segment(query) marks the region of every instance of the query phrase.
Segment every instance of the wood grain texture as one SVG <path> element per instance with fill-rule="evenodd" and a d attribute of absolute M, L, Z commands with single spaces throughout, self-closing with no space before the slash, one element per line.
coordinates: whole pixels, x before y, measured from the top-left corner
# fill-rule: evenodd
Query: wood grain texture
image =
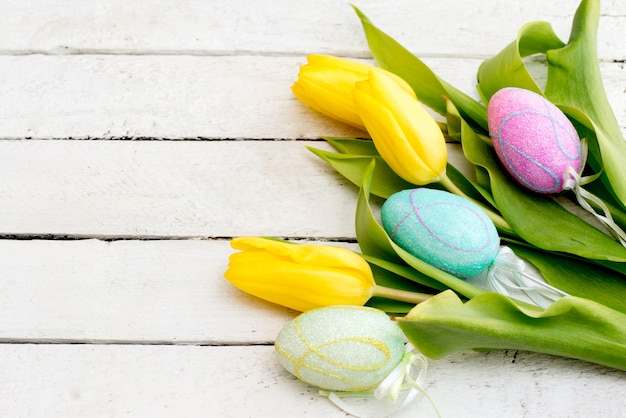
<path fill-rule="evenodd" d="M 355 239 L 354 223 L 357 188 L 333 170 L 306 148 L 333 149 L 324 141 L 0 141 L 0 177 L 4 179 L 0 186 L 0 233 L 8 235 L 65 235 L 86 237 L 175 237 L 229 237 L 245 235 L 266 235 L 284 237 L 313 237 L 327 239 Z M 449 161 L 459 168 L 466 169 L 467 163 L 456 145 L 450 145 Z"/>
<path fill-rule="evenodd" d="M 7 382 L 1 400 L 4 416 L 48 417 L 52 416 L 73 417 L 85 416 L 94 417 L 128 416 L 133 417 L 180 417 L 217 416 L 227 418 L 256 417 L 347 417 L 313 388 L 301 383 L 277 365 L 272 346 L 222 347 L 201 346 L 66 345 L 0 344 L 0 355 L 6 362 L 0 370 L 0 382 Z M 583 417 L 590 415 L 606 418 L 621 418 L 626 404 L 622 396 L 626 387 L 626 377 L 623 373 L 571 360 L 523 352 L 500 351 L 487 353 L 467 352 L 431 363 L 424 386 L 444 417 L 490 418 L 513 417 Z M 400 418 L 436 416 L 424 398 L 417 400 L 395 417 Z M 612 401 L 598 401 L 599 396 Z"/>
<path fill-rule="evenodd" d="M 267 344 L 273 342 L 281 327 L 296 314 L 292 311 L 247 295 L 235 288 L 223 278 L 232 251 L 227 241 L 176 240 L 170 241 L 120 241 L 106 242 L 97 240 L 59 241 L 36 240 L 32 241 L 0 240 L 0 341 L 91 341 L 108 342 L 234 344 Z"/>
<path fill-rule="evenodd" d="M 255 139 L 274 138 L 285 139 L 302 138 L 313 139 L 322 136 L 363 136 L 363 133 L 322 116 L 297 101 L 289 89 L 297 77 L 298 67 L 306 61 L 305 57 L 240 56 L 229 57 L 159 56 L 116 56 L 84 55 L 62 56 L 31 55 L 25 56 L 0 56 L 0 91 L 0 138 L 143 138 L 200 138 L 225 139 L 240 138 Z M 478 98 L 475 88 L 476 72 L 482 60 L 459 58 L 430 58 L 424 60 L 440 77 L 473 97 Z M 610 102 L 622 127 L 626 127 L 626 73 L 623 63 L 604 63 L 601 67 L 603 78 Z M 541 70 L 534 68 L 541 80 Z"/>
<path fill-rule="evenodd" d="M 0 86 L 5 93 L 0 100 L 0 138 L 100 138 L 123 137 L 186 138 L 277 138 L 316 137 L 321 134 L 350 135 L 356 133 L 330 120 L 321 120 L 292 96 L 290 87 L 304 58 L 152 56 L 49 56 L 36 55 L 32 56 L 0 56 L 3 77 Z"/>
<path fill-rule="evenodd" d="M 300 383 L 276 364 L 272 346 L 248 344 L 271 344 L 281 326 L 297 313 L 252 298 L 234 289 L 221 277 L 230 250 L 224 241 L 127 241 L 107 242 L 89 240 L 81 241 L 0 241 L 1 265 L 0 353 L 5 365 L 0 370 L 0 382 L 8 382 L 0 399 L 4 416 L 151 416 L 296 417 L 309 415 L 334 417 L 345 416 L 312 388 Z M 464 352 L 431 362 L 425 386 L 445 416 L 484 417 L 521 416 L 579 417 L 571 412 L 592 411 L 603 417 L 620 417 L 626 402 L 621 395 L 626 388 L 625 373 L 578 361 L 531 353 L 499 350 L 486 353 Z M 434 416 L 428 404 L 422 399 L 397 417 Z M 83 342 L 69 345 L 58 342 Z"/>
<path fill-rule="evenodd" d="M 231 251 L 227 238 L 246 234 L 295 237 L 353 248 L 356 189 L 305 149 L 309 145 L 329 149 L 320 136 L 359 136 L 363 134 L 313 112 L 295 99 L 289 90 L 307 53 L 329 53 L 372 63 L 359 22 L 347 2 L 332 0 L 198 0 L 129 2 L 118 0 L 96 3 L 76 0 L 8 0 L 0 2 L 0 236 L 0 409 L 6 417 L 198 417 L 346 417 L 314 389 L 302 384 L 277 365 L 271 345 L 280 328 L 297 313 L 235 290 L 223 277 Z M 431 363 L 426 387 L 445 417 L 621 417 L 626 407 L 624 373 L 578 361 L 530 353 L 501 350 L 486 353 L 464 352 Z M 549 20 L 561 38 L 567 38 L 578 0 L 466 1 L 361 0 L 356 3 L 375 23 L 425 60 L 444 79 L 474 97 L 477 65 L 512 41 L 523 22 Z M 626 131 L 626 74 L 623 67 L 626 3 L 621 0 L 603 0 L 598 45 L 604 84 L 622 129 Z M 435 416 L 424 399 L 397 417 Z M 545 79 L 541 63 L 532 62 L 538 78 Z"/>
<path fill-rule="evenodd" d="M 87 236 L 146 237 L 227 237 L 243 235 L 256 235 L 330 237 L 354 237 L 354 217 L 356 188 L 351 187 L 304 146 L 327 147 L 324 142 L 266 141 L 29 141 L 0 141 L 0 174 L 6 180 L 1 184 L 0 229 L 4 234 L 63 234 Z"/>
<path fill-rule="evenodd" d="M 359 57 L 369 56 L 359 21 L 347 2 L 331 0 L 305 0 L 295 3 L 288 0 L 265 0 L 252 2 L 245 0 L 180 1 L 175 4 L 162 0 L 141 3 L 116 0 L 100 4 L 70 0 L 3 1 L 3 23 L 0 27 L 0 50 L 6 54 L 43 53 L 49 54 L 100 53 L 125 54 L 179 54 L 212 55 L 248 54 L 257 55 L 300 55 L 317 52 Z M 395 37 L 410 50 L 424 56 L 461 56 L 486 57 L 496 53 L 516 37 L 518 28 L 529 21 L 544 20 L 552 24 L 556 33 L 567 41 L 578 0 L 547 1 L 529 0 L 522 2 L 491 0 L 469 3 L 465 0 L 433 2 L 359 0 L 355 2 L 379 27 Z M 626 53 L 614 39 L 620 39 L 622 32 L 621 20 L 626 12 L 626 4 L 619 0 L 604 0 L 602 4 L 602 13 L 599 37 L 599 54 L 604 60 L 625 59 Z"/>

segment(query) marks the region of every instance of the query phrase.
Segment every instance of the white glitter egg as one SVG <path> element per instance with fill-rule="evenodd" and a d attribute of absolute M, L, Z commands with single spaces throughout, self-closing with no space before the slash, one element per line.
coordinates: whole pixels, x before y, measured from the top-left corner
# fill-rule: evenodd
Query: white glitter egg
<path fill-rule="evenodd" d="M 357 306 L 332 306 L 312 310 L 301 314 L 283 327 L 276 339 L 275 348 L 279 362 L 288 371 L 304 382 L 325 390 L 336 391 L 362 391 L 372 389 L 379 385 L 400 362 L 404 354 L 404 338 L 399 326 L 383 312 L 373 308 Z"/>
<path fill-rule="evenodd" d="M 496 258 L 500 242 L 495 226 L 482 209 L 468 200 L 445 191 L 426 188 L 417 188 L 398 192 L 389 197 L 382 206 L 381 215 L 383 227 L 391 239 L 399 246 L 414 256 L 438 268 L 461 278 L 470 278 L 475 277 L 491 265 Z"/>

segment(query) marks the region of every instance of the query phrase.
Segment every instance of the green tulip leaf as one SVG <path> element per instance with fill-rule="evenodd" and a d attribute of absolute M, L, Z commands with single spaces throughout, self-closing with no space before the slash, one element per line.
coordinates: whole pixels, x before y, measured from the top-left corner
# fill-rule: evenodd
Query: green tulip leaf
<path fill-rule="evenodd" d="M 601 179 L 604 185 L 616 199 L 623 211 L 626 204 L 626 178 L 623 174 L 623 163 L 626 159 L 626 142 L 607 98 L 601 76 L 597 54 L 597 34 L 600 12 L 600 0 L 582 0 L 576 12 L 569 41 L 565 46 L 554 34 L 550 26 L 543 22 L 533 22 L 526 25 L 520 30 L 518 38 L 496 56 L 482 63 L 478 72 L 478 88 L 486 103 L 499 88 L 514 86 L 528 89 L 544 95 L 572 118 L 574 110 L 587 116 L 592 124 L 577 125 L 580 136 L 588 139 L 590 146 L 589 164 L 598 172 L 602 171 Z M 524 65 L 523 57 L 538 53 L 545 54 L 548 74 L 545 92 L 541 91 Z"/>
<path fill-rule="evenodd" d="M 420 275 L 420 273 L 406 266 L 397 265 L 370 257 L 363 257 L 369 263 L 375 279 L 376 284 L 380 286 L 418 293 L 433 293 L 433 288 L 425 285 L 421 284 L 419 280 L 414 279 Z M 444 290 L 447 289 L 441 286 L 435 290 Z M 407 276 L 412 278 L 408 280 Z"/>
<path fill-rule="evenodd" d="M 486 290 L 480 288 L 439 269 L 412 255 L 394 243 L 388 238 L 390 243 L 394 250 L 400 257 L 403 261 L 416 270 L 435 280 L 469 299 L 486 292 Z M 431 287 L 435 288 L 438 286 L 432 285 Z"/>
<path fill-rule="evenodd" d="M 556 35 L 553 31 L 551 25 L 546 22 L 532 22 L 524 25 L 518 33 L 518 38 L 507 46 L 496 56 L 486 60 L 480 65 L 478 72 L 478 89 L 481 96 L 487 102 L 493 94 L 503 87 L 513 86 L 530 90 L 543 95 L 541 90 L 526 68 L 523 58 L 538 53 L 544 53 L 550 49 L 563 47 L 565 45 Z"/>
<path fill-rule="evenodd" d="M 495 203 L 491 194 L 490 189 L 489 177 L 484 173 L 484 169 L 479 166 L 473 165 L 476 177 L 476 180 L 471 180 L 457 170 L 452 166 L 448 164 L 447 175 L 452 181 L 458 187 L 469 197 L 476 200 L 483 200 L 487 202 L 495 209 Z M 463 119 L 458 110 L 451 101 L 446 100 L 446 107 L 447 111 L 446 116 L 449 128 L 457 139 L 462 142 Z"/>
<path fill-rule="evenodd" d="M 490 192 L 474 181 L 471 180 L 452 165 L 448 163 L 446 170 L 446 174 L 453 183 L 467 196 L 475 200 L 479 201 L 483 200 L 493 207 L 495 208 L 495 203 Z"/>
<path fill-rule="evenodd" d="M 418 350 L 429 357 L 437 359 L 461 350 L 474 349 L 519 349 L 579 359 L 626 371 L 626 314 L 589 300 L 572 296 L 563 297 L 544 310 L 530 311 L 519 307 L 508 298 L 500 294 L 491 292 L 479 295 L 464 304 L 452 291 L 445 291 L 416 306 L 405 318 L 398 318 L 398 323 L 407 337 Z"/>
<path fill-rule="evenodd" d="M 373 157 L 376 161 L 371 184 L 371 194 L 386 199 L 394 193 L 407 189 L 415 188 L 416 186 L 397 176 L 384 160 L 377 154 L 372 142 L 365 140 L 334 138 L 327 138 L 327 141 L 342 153 L 335 153 L 310 147 L 308 149 L 326 162 L 338 172 L 358 187 L 361 187 L 364 174 Z M 488 202 L 492 202 L 490 194 L 480 188 L 452 165 L 447 164 L 446 172 L 448 176 L 466 195 L 479 200 L 483 198 Z M 435 183 L 427 187 L 442 189 L 441 185 Z M 364 154 L 353 155 L 352 152 Z"/>
<path fill-rule="evenodd" d="M 529 247 L 511 244 L 510 246 L 514 252 L 537 268 L 545 280 L 551 285 L 574 296 L 583 297 L 602 304 L 610 308 L 626 313 L 626 277 L 621 273 L 602 267 L 579 258 L 570 257 L 555 253 L 540 252 Z"/>
<path fill-rule="evenodd" d="M 600 0 L 583 0 L 580 4 L 574 18 L 570 39 L 565 47 L 547 51 L 548 71 L 548 80 L 545 91 L 546 95 L 552 102 L 579 109 L 587 115 L 593 123 L 602 160 L 603 181 L 608 188 L 612 190 L 622 204 L 626 206 L 626 177 L 623 173 L 624 161 L 626 161 L 626 142 L 607 98 L 601 76 L 597 54 L 597 34 L 600 12 Z"/>
<path fill-rule="evenodd" d="M 432 293 L 433 289 L 420 285 L 418 281 L 406 279 L 402 274 L 397 274 L 392 271 L 369 262 L 377 285 L 389 288 L 419 293 Z M 374 296 L 367 303 L 367 305 L 377 308 L 391 314 L 407 314 L 415 305 L 415 303 L 404 302 L 384 297 Z M 410 269 L 413 273 L 418 274 L 414 270 Z"/>
<path fill-rule="evenodd" d="M 387 238 L 387 234 L 383 229 L 376 221 L 373 213 L 369 204 L 369 199 L 371 192 L 371 185 L 376 163 L 376 159 L 370 157 L 370 163 L 367 170 L 363 173 L 363 178 L 357 201 L 355 225 L 356 237 L 362 253 L 366 256 L 370 256 L 398 264 L 403 264 L 402 260 L 396 253 Z"/>
<path fill-rule="evenodd" d="M 388 314 L 396 316 L 399 315 L 403 315 L 409 312 L 416 305 L 406 302 L 397 301 L 392 299 L 378 297 L 373 297 L 367 301 L 366 306 L 378 309 L 387 313 Z"/>
<path fill-rule="evenodd" d="M 446 125 L 447 135 L 452 138 L 458 142 L 462 141 L 461 140 L 461 118 L 460 114 L 458 110 L 451 101 L 446 99 Z"/>
<path fill-rule="evenodd" d="M 371 190 L 372 194 L 381 197 L 386 198 L 399 191 L 415 187 L 415 186 L 396 175 L 380 156 L 356 155 L 340 154 L 313 148 L 308 148 L 315 154 L 324 160 L 338 172 L 354 184 L 360 188 L 364 173 L 374 158 L 376 163 L 372 179 Z"/>
<path fill-rule="evenodd" d="M 404 79 L 414 90 L 419 100 L 432 109 L 442 115 L 446 114 L 446 97 L 454 103 L 466 120 L 470 120 L 486 131 L 487 127 L 487 117 L 485 107 L 472 98 L 441 79 L 425 64 L 418 58 L 388 35 L 379 29 L 357 8 L 353 7 L 361 21 L 371 53 L 376 61 L 382 68 L 392 72 Z"/>
<path fill-rule="evenodd" d="M 421 286 L 421 290 L 414 290 L 412 291 L 423 293 L 431 293 L 435 290 L 440 291 L 448 289 L 448 287 L 438 282 L 409 266 L 401 260 L 397 262 L 392 262 L 364 254 L 361 256 L 372 266 L 374 266 L 380 270 L 377 271 L 386 271 L 390 275 L 410 280 Z M 386 287 L 397 288 L 399 287 L 392 283 L 387 283 Z"/>
<path fill-rule="evenodd" d="M 328 137 L 323 137 L 327 142 L 343 154 L 359 155 L 380 156 L 372 140 L 350 138 Z"/>
<path fill-rule="evenodd" d="M 493 148 L 477 137 L 468 125 L 464 122 L 463 135 L 463 147 L 466 157 L 474 164 L 485 168 L 489 173 L 492 192 L 497 208 L 518 236 L 538 248 L 549 251 L 564 252 L 591 259 L 626 262 L 626 248 L 610 237 L 564 208 L 550 197 L 533 193 L 516 182 L 501 166 Z"/>
<path fill-rule="evenodd" d="M 348 158 L 341 162 L 329 162 L 337 155 L 316 149 L 310 148 L 311 151 L 322 158 L 357 186 L 361 187 L 364 172 L 372 157 L 380 157 L 374 145 L 373 141 L 360 139 L 331 137 L 324 137 L 325 140 L 343 154 L 351 155 L 357 158 L 351 163 Z M 416 187 L 415 185 L 405 181 L 394 173 L 382 158 L 376 158 L 375 171 L 372 180 L 371 193 L 376 196 L 387 198 L 394 192 Z M 471 180 L 455 167 L 447 163 L 446 174 L 459 189 L 468 196 L 477 200 L 483 199 L 494 207 L 493 200 L 489 192 Z M 437 182 L 425 187 L 444 189 Z M 355 165 L 351 167 L 343 167 L 345 163 Z M 370 157 L 364 165 L 366 155 Z"/>
<path fill-rule="evenodd" d="M 587 146 L 586 164 L 595 172 L 601 172 L 603 169 L 601 153 L 595 129 L 594 123 L 585 113 L 578 109 L 570 106 L 560 104 L 558 105 L 559 109 L 565 113 L 574 126 L 580 138 L 584 138 Z M 613 200 L 613 194 L 603 184 L 602 188 L 602 195 L 610 195 Z M 602 184 L 601 182 L 595 182 L 598 184 Z"/>
<path fill-rule="evenodd" d="M 605 267 L 613 271 L 617 272 L 621 274 L 622 279 L 626 280 L 626 263 L 615 262 L 603 260 L 591 260 L 595 264 Z"/>

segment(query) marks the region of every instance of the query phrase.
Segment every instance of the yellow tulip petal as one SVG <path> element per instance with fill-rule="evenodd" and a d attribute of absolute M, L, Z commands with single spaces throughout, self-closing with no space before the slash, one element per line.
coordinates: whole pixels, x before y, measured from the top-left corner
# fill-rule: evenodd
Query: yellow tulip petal
<path fill-rule="evenodd" d="M 328 55 L 314 54 L 307 57 L 307 64 L 301 66 L 297 80 L 292 87 L 292 91 L 297 98 L 320 113 L 365 131 L 365 126 L 356 110 L 353 100 L 352 92 L 357 82 L 367 79 L 371 72 L 384 73 L 390 81 L 395 82 L 397 87 L 413 97 L 416 95 L 408 84 L 399 77 L 385 70 L 365 64 Z"/>
<path fill-rule="evenodd" d="M 231 247 L 242 251 L 230 255 L 229 267 L 224 277 L 241 290 L 269 301 L 303 311 L 318 307 L 339 304 L 352 304 L 363 305 L 371 297 L 375 284 L 369 264 L 357 254 L 347 249 L 332 246 L 305 244 L 298 244 L 258 237 L 244 237 L 231 240 Z"/>
<path fill-rule="evenodd" d="M 399 125 L 393 113 L 372 97 L 361 93 L 358 88 L 355 92 L 355 98 L 359 112 L 364 121 L 377 149 L 382 157 L 397 174 L 409 182 L 420 185 L 428 184 L 438 179 L 442 172 L 433 171 L 411 145 L 403 130 Z"/>
<path fill-rule="evenodd" d="M 270 254 L 275 257 L 280 256 L 301 264 L 329 268 L 342 268 L 367 273 L 368 281 L 373 284 L 374 282 L 369 265 L 364 259 L 357 254 L 347 249 L 341 247 L 307 244 L 298 244 L 259 237 L 241 237 L 231 240 L 231 247 L 235 249 L 250 252 L 257 251 Z"/>
<path fill-rule="evenodd" d="M 335 56 L 320 54 L 312 54 L 307 56 L 307 61 L 310 66 L 321 68 L 329 68 L 344 69 L 351 72 L 360 74 L 361 78 L 366 78 L 372 66 L 354 61 L 341 58 Z"/>
<path fill-rule="evenodd" d="M 412 147 L 420 155 L 429 157 L 422 160 L 435 172 L 441 173 L 445 168 L 447 157 L 447 150 L 443 133 L 434 119 L 420 102 L 412 95 L 407 94 L 395 81 L 382 74 L 371 73 L 372 84 L 378 88 L 373 89 L 379 100 L 384 101 L 389 109 L 393 112 L 394 116 Z"/>
<path fill-rule="evenodd" d="M 417 97 L 414 91 L 406 81 L 393 73 L 379 68 L 373 68 L 372 71 L 373 72 L 381 74 L 389 78 L 394 81 L 397 87 L 407 94 L 413 98 L 417 100 Z"/>
<path fill-rule="evenodd" d="M 356 109 L 373 139 L 377 149 L 381 155 L 394 171 L 406 180 L 418 185 L 422 185 L 437 181 L 445 169 L 447 158 L 447 151 L 443 135 L 436 122 L 416 98 L 414 93 L 408 93 L 400 84 L 383 72 L 371 71 L 368 80 L 357 83 L 353 94 Z"/>
<path fill-rule="evenodd" d="M 360 256 L 344 248 L 316 245 L 296 244 L 255 237 L 233 239 L 232 247 L 244 250 L 230 255 L 229 269 L 225 272 L 225 278 L 238 288 L 257 297 L 295 309 L 303 311 L 318 307 L 339 304 L 350 304 L 363 305 L 371 297 L 375 284 L 369 266 Z"/>
<path fill-rule="evenodd" d="M 333 86 L 324 80 L 317 83 L 310 79 L 302 80 L 297 81 L 298 91 L 294 91 L 296 97 L 316 110 L 325 115 L 356 127 L 364 131 L 364 125 L 355 109 L 351 94 L 352 84 L 348 87 L 341 88 L 339 85 Z M 343 90 L 347 91 L 343 94 L 339 93 Z M 312 102 L 316 104 L 311 105 Z"/>
<path fill-rule="evenodd" d="M 303 311 L 317 307 L 341 304 L 364 305 L 370 297 L 373 287 L 364 286 L 360 280 L 355 280 L 349 276 L 326 271 L 316 272 L 306 271 L 296 266 L 290 268 L 281 268 L 260 273 L 259 269 L 245 270 L 233 270 L 229 275 L 236 276 L 241 280 L 230 280 L 234 285 L 247 293 L 284 306 Z"/>

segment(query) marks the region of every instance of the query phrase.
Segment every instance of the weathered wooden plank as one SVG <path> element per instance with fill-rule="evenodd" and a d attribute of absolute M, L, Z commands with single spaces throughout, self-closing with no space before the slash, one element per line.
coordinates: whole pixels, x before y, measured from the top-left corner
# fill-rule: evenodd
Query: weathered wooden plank
<path fill-rule="evenodd" d="M 244 235 L 262 235 L 328 238 L 355 238 L 354 219 L 357 189 L 309 151 L 305 147 L 332 149 L 323 141 L 31 141 L 0 141 L 0 234 L 46 236 L 50 234 L 97 237 L 225 237 Z M 451 146 L 450 161 L 460 167 L 463 160 L 457 147 Z"/>
<path fill-rule="evenodd" d="M 305 62 L 305 58 L 258 57 L 82 56 L 38 56 L 0 57 L 0 66 L 3 76 L 0 80 L 0 138 L 74 138 L 147 137 L 170 138 L 315 138 L 321 135 L 349 136 L 362 135 L 359 131 L 322 117 L 297 101 L 289 88 L 298 75 L 298 67 Z M 459 60 L 446 64 L 438 60 L 451 73 L 456 65 L 458 75 L 466 74 L 467 80 L 471 80 L 474 61 Z"/>
<path fill-rule="evenodd" d="M 118 0 L 97 4 L 72 0 L 3 2 L 0 30 L 0 51 L 4 53 L 49 53 L 53 54 L 82 53 L 235 54 L 301 54 L 313 52 L 323 52 L 354 56 L 367 56 L 365 40 L 357 18 L 346 2 L 306 0 L 295 4 L 287 0 L 268 0 L 251 2 L 246 0 L 180 1 L 175 4 L 162 0 L 147 3 Z M 558 35 L 564 40 L 568 38 L 573 14 L 579 0 L 505 2 L 489 0 L 469 4 L 464 0 L 452 0 L 444 2 L 430 2 L 361 0 L 355 3 L 379 26 L 397 38 L 411 50 L 423 55 L 438 56 L 487 56 L 495 54 L 516 36 L 519 28 L 528 21 L 545 20 L 552 23 Z M 602 58 L 609 60 L 626 58 L 621 41 L 626 11 L 626 5 L 619 0 L 603 1 L 599 38 L 599 52 Z"/>
<path fill-rule="evenodd" d="M 345 181 L 304 147 L 310 145 L 329 148 L 324 142 L 272 141 L 0 141 L 0 175 L 3 179 L 0 189 L 0 232 L 6 234 L 52 234 L 88 236 L 155 237 L 163 236 L 224 237 L 239 235 L 262 235 L 328 237 L 354 237 L 353 219 L 356 202 L 356 188 L 346 186 Z"/>
<path fill-rule="evenodd" d="M 294 312 L 247 295 L 235 288 L 223 278 L 231 251 L 228 241 L 181 240 L 177 241 L 121 241 L 107 242 L 95 240 L 71 241 L 22 241 L 0 240 L 0 341 L 94 341 L 235 344 L 268 343 L 273 340 L 284 323 L 294 317 Z"/>
<path fill-rule="evenodd" d="M 363 133 L 318 115 L 293 97 L 290 88 L 298 73 L 298 67 L 305 62 L 305 56 L 291 57 L 244 56 L 230 57 L 155 56 L 34 56 L 0 56 L 0 92 L 0 138 L 100 138 L 123 137 L 190 138 L 316 138 L 320 136 L 357 136 Z M 450 58 L 431 58 L 426 61 L 440 77 L 476 98 L 475 75 L 481 60 Z M 607 92 L 621 125 L 626 128 L 626 73 L 622 64 L 614 63 L 601 66 Z"/>
<path fill-rule="evenodd" d="M 303 147 L 324 144 L 301 141 L 25 141 L 0 140 L 0 234 L 148 238 L 203 236 L 213 240 L 45 241 L 0 240 L 0 388 L 0 407 L 4 416 L 282 416 L 346 416 L 286 373 L 275 363 L 271 346 L 244 346 L 271 343 L 279 330 L 295 313 L 241 293 L 222 278 L 231 251 L 225 237 L 252 234 L 345 239 L 353 236 L 355 191 Z M 348 4 L 331 0 L 265 0 L 254 2 L 243 0 L 130 2 L 115 0 L 96 5 L 75 0 L 3 2 L 0 16 L 0 138 L 137 138 L 284 139 L 359 134 L 312 112 L 292 98 L 289 88 L 306 53 L 321 52 L 363 58 L 368 56 L 360 26 Z M 534 354 L 498 351 L 490 353 L 463 353 L 432 363 L 427 388 L 445 416 L 621 416 L 626 405 L 624 373 L 576 361 Z M 422 56 L 446 80 L 473 94 L 475 72 L 481 58 L 491 55 L 508 43 L 524 21 L 548 19 L 565 38 L 578 0 L 507 2 L 455 0 L 416 5 L 410 0 L 364 0 L 357 4 L 381 27 Z M 607 62 L 626 58 L 621 42 L 626 12 L 624 1 L 604 1 L 599 43 L 600 56 Z M 623 64 L 602 64 L 608 94 L 622 126 L 626 126 L 626 102 Z M 400 416 L 433 416 L 426 402 Z M 51 344 L 61 342 L 96 342 L 100 344 Z"/>
<path fill-rule="evenodd" d="M 299 65 L 305 58 L 237 57 L 105 56 L 38 56 L 0 57 L 2 72 L 0 87 L 4 93 L 0 99 L 0 137 L 61 138 L 155 137 L 160 138 L 283 138 L 304 137 L 316 134 L 353 134 L 357 131 L 321 118 L 296 100 L 290 92 L 291 83 L 296 79 Z"/>
<path fill-rule="evenodd" d="M 173 417 L 217 416 L 227 418 L 254 417 L 343 417 L 347 416 L 314 389 L 296 380 L 278 366 L 271 346 L 239 347 L 71 345 L 0 344 L 0 356 L 4 359 L 0 374 L 3 390 L 0 400 L 3 416 L 56 417 L 90 416 Z M 493 418 L 521 416 L 548 417 L 600 416 L 604 418 L 622 417 L 626 402 L 623 396 L 626 385 L 624 373 L 575 361 L 522 352 L 496 352 L 487 353 L 462 353 L 431 363 L 424 386 L 436 403 L 443 417 L 478 417 Z M 395 416 L 399 418 L 436 416 L 425 399 L 418 399 L 408 408 Z"/>

